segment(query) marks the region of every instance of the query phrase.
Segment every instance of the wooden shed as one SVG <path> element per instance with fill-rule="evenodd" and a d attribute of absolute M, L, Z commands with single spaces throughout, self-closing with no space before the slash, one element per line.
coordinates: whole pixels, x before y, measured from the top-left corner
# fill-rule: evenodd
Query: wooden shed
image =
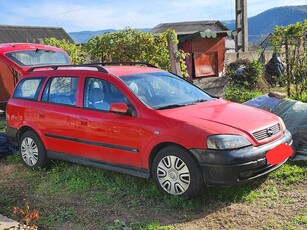
<path fill-rule="evenodd" d="M 188 22 L 166 23 L 159 24 L 150 31 L 154 34 L 164 33 L 168 29 L 175 30 L 179 40 L 178 48 L 190 54 L 186 60 L 189 74 L 193 79 L 217 76 L 222 76 L 224 68 L 225 52 L 226 51 L 225 44 L 225 37 L 232 35 L 232 32 L 224 25 L 220 21 L 214 20 L 216 21 L 196 21 Z"/>
<path fill-rule="evenodd" d="M 53 37 L 59 40 L 65 39 L 66 41 L 70 43 L 74 43 L 74 41 L 64 29 L 60 27 L 49 27 L 27 26 L 18 26 L 4 25 L 0 25 L 0 43 L 43 43 L 44 39 Z"/>

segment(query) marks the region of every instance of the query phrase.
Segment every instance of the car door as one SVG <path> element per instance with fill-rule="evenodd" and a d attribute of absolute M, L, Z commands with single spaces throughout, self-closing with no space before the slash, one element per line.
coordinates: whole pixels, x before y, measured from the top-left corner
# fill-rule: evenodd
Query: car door
<path fill-rule="evenodd" d="M 78 155 L 79 151 L 79 146 L 74 142 L 75 136 L 75 131 L 70 123 L 76 116 L 77 107 L 76 106 L 77 90 L 79 78 L 74 76 L 56 76 L 54 77 L 50 77 L 43 91 L 40 103 L 37 103 L 37 112 L 33 115 L 37 126 L 43 134 L 44 136 L 46 148 L 49 152 L 56 153 L 65 153 Z"/>
<path fill-rule="evenodd" d="M 142 136 L 139 119 L 137 115 L 134 116 L 122 114 L 117 114 L 109 112 L 109 105 L 115 102 L 123 102 L 132 106 L 127 98 L 116 86 L 105 80 L 92 77 L 86 77 L 84 83 L 83 108 L 78 111 L 78 117 L 76 122 L 79 130 L 83 130 L 83 134 L 79 141 L 83 143 L 80 149 L 80 155 L 87 158 L 94 159 L 107 163 L 119 165 L 123 165 L 137 167 L 141 167 L 142 165 L 140 153 L 141 137 Z"/>

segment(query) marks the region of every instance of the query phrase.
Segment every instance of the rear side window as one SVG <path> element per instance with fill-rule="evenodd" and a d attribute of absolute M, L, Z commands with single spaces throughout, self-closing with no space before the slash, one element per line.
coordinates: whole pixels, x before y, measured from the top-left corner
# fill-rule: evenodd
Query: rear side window
<path fill-rule="evenodd" d="M 44 49 L 37 49 L 33 50 L 25 50 L 14 52 L 6 53 L 6 56 L 21 66 L 32 66 L 58 64 L 70 64 L 70 62 L 69 58 L 66 53 L 52 50 Z"/>
<path fill-rule="evenodd" d="M 60 104 L 76 106 L 76 96 L 78 84 L 78 77 L 53 77 L 49 79 L 48 83 L 47 83 L 43 93 L 42 100 L 43 101 Z"/>
<path fill-rule="evenodd" d="M 33 100 L 37 100 L 39 92 L 41 88 L 44 81 L 44 78 L 33 78 L 29 79 L 24 79 L 18 84 L 14 93 L 13 98 L 26 99 Z"/>

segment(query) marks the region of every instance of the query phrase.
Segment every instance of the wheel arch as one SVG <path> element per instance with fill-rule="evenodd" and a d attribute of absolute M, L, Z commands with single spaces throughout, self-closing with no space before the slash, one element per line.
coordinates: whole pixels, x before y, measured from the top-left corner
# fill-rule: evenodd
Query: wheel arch
<path fill-rule="evenodd" d="M 20 139 L 24 133 L 28 131 L 32 131 L 38 135 L 38 136 L 41 140 L 45 147 L 45 145 L 44 141 L 45 141 L 40 134 L 42 134 L 36 130 L 32 127 L 28 125 L 24 125 L 22 126 L 18 129 L 17 136 L 17 143 L 19 143 Z"/>
<path fill-rule="evenodd" d="M 176 146 L 183 149 L 188 152 L 189 152 L 191 157 L 200 168 L 199 163 L 195 155 L 186 148 L 183 146 L 173 142 L 164 142 L 157 144 L 152 150 L 149 157 L 149 169 L 150 177 L 152 177 L 152 167 L 154 159 L 160 150 L 169 146 Z"/>
<path fill-rule="evenodd" d="M 35 132 L 35 131 L 32 127 L 25 125 L 26 126 L 22 126 L 22 127 L 18 129 L 17 136 L 17 142 L 19 143 L 21 136 L 26 132 L 30 130 Z"/>

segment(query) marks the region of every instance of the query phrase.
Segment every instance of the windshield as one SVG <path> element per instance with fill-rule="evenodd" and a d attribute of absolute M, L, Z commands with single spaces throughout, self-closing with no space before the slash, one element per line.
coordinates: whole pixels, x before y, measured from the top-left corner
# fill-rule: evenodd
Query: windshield
<path fill-rule="evenodd" d="M 50 50 L 45 50 L 38 49 L 34 50 L 26 50 L 8 53 L 5 55 L 19 65 L 22 66 L 35 66 L 41 65 L 62 64 L 70 64 L 70 62 L 69 58 L 66 53 Z"/>
<path fill-rule="evenodd" d="M 122 76 L 121 79 L 139 99 L 146 105 L 151 108 L 156 109 L 168 109 L 178 107 L 185 106 L 210 100 L 213 99 L 203 91 L 192 84 L 168 72 L 155 72 L 153 73 L 145 73 L 134 75 Z"/>

